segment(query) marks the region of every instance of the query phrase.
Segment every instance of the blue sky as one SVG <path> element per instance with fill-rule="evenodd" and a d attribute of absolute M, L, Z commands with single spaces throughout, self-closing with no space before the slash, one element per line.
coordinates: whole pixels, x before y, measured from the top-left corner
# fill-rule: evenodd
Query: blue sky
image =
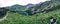
<path fill-rule="evenodd" d="M 29 3 L 35 4 L 40 2 L 44 2 L 48 0 L 0 0 L 0 7 L 10 6 L 15 4 L 26 5 Z"/>

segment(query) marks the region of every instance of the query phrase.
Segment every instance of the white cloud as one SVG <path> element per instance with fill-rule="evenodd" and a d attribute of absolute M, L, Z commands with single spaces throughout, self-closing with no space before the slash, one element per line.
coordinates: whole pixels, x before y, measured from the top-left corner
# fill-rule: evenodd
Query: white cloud
<path fill-rule="evenodd" d="M 46 0 L 0 0 L 0 7 L 10 6 L 16 4 L 25 5 L 29 3 L 35 4 L 41 2 L 48 1 Z"/>

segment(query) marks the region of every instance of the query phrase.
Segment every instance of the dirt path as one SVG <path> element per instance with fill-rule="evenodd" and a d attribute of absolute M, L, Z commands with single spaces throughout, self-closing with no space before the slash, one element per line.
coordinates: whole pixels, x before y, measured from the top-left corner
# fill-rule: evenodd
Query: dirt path
<path fill-rule="evenodd" d="M 8 11 L 6 15 L 4 16 L 6 17 L 1 18 L 0 21 L 2 21 L 6 19 L 8 15 Z"/>

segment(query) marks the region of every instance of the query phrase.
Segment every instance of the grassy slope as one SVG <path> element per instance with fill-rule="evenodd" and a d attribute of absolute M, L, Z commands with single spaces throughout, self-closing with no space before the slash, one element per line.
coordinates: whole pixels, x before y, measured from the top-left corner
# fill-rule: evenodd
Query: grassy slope
<path fill-rule="evenodd" d="M 7 19 L 1 22 L 0 23 L 1 24 L 49 24 L 49 17 L 51 16 L 55 16 L 53 17 L 57 18 L 57 23 L 60 24 L 60 20 L 59 22 L 60 18 L 59 20 L 60 16 L 60 9 L 59 9 L 46 13 L 39 13 L 32 16 L 26 16 L 20 15 L 16 13 L 9 12 L 8 15 Z"/>
<path fill-rule="evenodd" d="M 57 20 L 57 23 L 60 24 L 60 20 L 59 22 L 60 18 L 59 20 L 60 16 L 60 9 L 59 9 L 46 13 L 40 13 L 30 16 L 25 16 L 17 13 L 9 12 L 8 15 L 7 19 L 1 22 L 0 23 L 1 24 L 49 24 L 49 18 L 50 16 L 54 16 Z"/>

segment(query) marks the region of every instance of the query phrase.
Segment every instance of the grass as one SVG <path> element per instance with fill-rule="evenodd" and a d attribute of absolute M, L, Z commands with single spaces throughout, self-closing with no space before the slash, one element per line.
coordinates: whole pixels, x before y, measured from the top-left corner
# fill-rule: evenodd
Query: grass
<path fill-rule="evenodd" d="M 54 16 L 57 20 L 57 24 L 60 24 L 60 9 L 59 9 L 46 13 L 38 13 L 34 15 L 30 16 L 26 16 L 16 13 L 9 12 L 8 15 L 7 19 L 4 20 L 0 22 L 0 24 L 49 24 L 49 18 L 50 16 Z"/>

